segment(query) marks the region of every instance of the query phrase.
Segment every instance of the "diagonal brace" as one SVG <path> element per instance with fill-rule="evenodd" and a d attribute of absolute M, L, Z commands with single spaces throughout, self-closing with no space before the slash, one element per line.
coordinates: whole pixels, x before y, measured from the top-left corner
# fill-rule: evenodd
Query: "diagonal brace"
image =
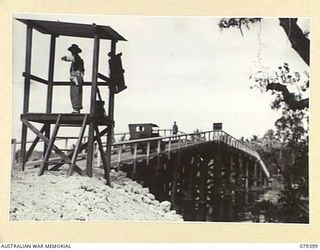
<path fill-rule="evenodd" d="M 79 135 L 75 148 L 73 152 L 71 163 L 70 167 L 67 174 L 67 177 L 71 176 L 73 172 L 76 165 L 76 160 L 80 151 L 81 141 L 82 141 L 86 126 L 87 122 L 87 119 L 88 115 L 85 115 Z"/>
<path fill-rule="evenodd" d="M 49 139 L 41 133 L 40 132 L 37 128 L 28 121 L 26 119 L 22 119 L 23 124 L 24 124 L 33 132 L 43 141 L 47 144 L 49 143 Z M 64 163 L 70 164 L 71 162 L 70 157 L 65 154 L 59 148 L 54 145 L 53 145 L 52 149 L 66 162 Z M 81 148 L 80 149 L 81 151 Z"/>
<path fill-rule="evenodd" d="M 96 136 L 97 134 L 96 139 L 98 143 L 98 147 L 101 155 L 102 163 L 103 161 L 104 171 L 104 176 L 107 182 L 107 185 L 111 186 L 110 169 L 110 162 L 108 163 L 105 156 L 105 152 L 104 152 L 102 143 L 98 126 L 95 126 Z"/>

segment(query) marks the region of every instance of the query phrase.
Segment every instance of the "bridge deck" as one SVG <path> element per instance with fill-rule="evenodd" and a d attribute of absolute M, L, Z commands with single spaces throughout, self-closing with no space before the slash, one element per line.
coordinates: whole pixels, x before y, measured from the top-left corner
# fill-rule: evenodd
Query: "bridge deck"
<path fill-rule="evenodd" d="M 248 147 L 247 145 L 233 137 L 223 131 L 206 131 L 204 132 L 166 136 L 160 137 L 154 137 L 142 139 L 122 141 L 113 143 L 112 146 L 111 165 L 114 166 L 118 164 L 128 164 L 146 159 L 148 163 L 156 154 L 168 154 L 182 150 L 187 147 L 215 143 L 219 143 L 217 144 L 226 148 L 222 150 L 225 150 L 242 153 L 246 155 L 246 158 L 253 160 L 257 163 L 269 179 L 270 174 L 259 154 L 254 150 Z M 57 114 L 35 114 L 29 113 L 21 116 L 26 117 L 31 120 L 38 121 L 39 117 L 43 115 L 42 119 L 52 122 Z M 75 115 L 73 114 L 63 114 L 64 122 L 76 122 L 80 120 L 84 114 Z M 39 164 L 40 160 L 36 162 L 27 162 L 27 165 L 34 165 Z M 101 165 L 101 158 L 98 152 L 97 157 L 98 165 Z M 104 148 L 106 143 L 101 143 Z M 107 117 L 102 117 L 107 121 L 108 121 Z M 143 145 L 143 147 L 138 147 L 138 145 Z"/>
<path fill-rule="evenodd" d="M 79 114 L 63 113 L 64 114 L 58 113 L 27 113 L 21 115 L 21 119 L 25 119 L 26 120 L 44 124 L 55 124 L 59 114 L 60 116 L 61 114 L 61 124 L 70 124 L 81 125 L 83 121 L 86 114 L 86 113 Z M 109 118 L 110 117 L 100 116 L 93 116 L 88 114 L 87 113 L 88 117 L 87 123 L 89 123 L 93 121 L 95 121 L 97 125 L 104 125 L 109 126 L 113 123 L 112 122 Z"/>

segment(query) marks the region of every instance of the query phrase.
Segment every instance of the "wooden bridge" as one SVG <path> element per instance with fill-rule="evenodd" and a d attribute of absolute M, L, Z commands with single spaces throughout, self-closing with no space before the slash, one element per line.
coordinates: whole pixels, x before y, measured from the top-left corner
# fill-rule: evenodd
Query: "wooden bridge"
<path fill-rule="evenodd" d="M 208 131 L 195 133 L 172 135 L 170 130 L 161 130 L 160 137 L 135 140 L 126 140 L 112 144 L 111 168 L 124 171 L 132 178 L 149 188 L 159 201 L 169 200 L 174 208 L 183 215 L 186 220 L 225 221 L 236 221 L 239 217 L 239 209 L 251 204 L 258 196 L 268 188 L 268 179 L 270 175 L 268 170 L 258 153 L 224 131 Z M 77 165 L 85 168 L 87 153 L 81 151 Z M 96 148 L 95 167 L 102 167 L 100 154 Z M 26 166 L 41 165 L 44 160 L 26 162 Z M 115 134 L 116 137 L 126 138 L 127 133 Z M 145 144 L 145 150 L 138 150 L 138 145 Z M 55 162 L 61 157 L 49 159 Z M 87 138 L 83 138 L 85 144 Z M 164 143 L 165 147 L 160 146 Z"/>
<path fill-rule="evenodd" d="M 268 179 L 270 175 L 268 170 L 258 153 L 224 131 L 206 131 L 197 133 L 174 135 L 138 140 L 119 142 L 113 144 L 114 152 L 112 159 L 112 166 L 127 172 L 131 178 L 135 179 L 151 190 L 159 201 L 169 200 L 174 208 L 184 215 L 185 220 L 222 221 L 235 221 L 240 220 L 240 210 L 253 202 L 262 193 L 268 188 Z M 141 142 L 146 145 L 146 152 L 140 152 L 136 149 Z M 156 148 L 152 149 L 152 142 L 156 142 Z M 161 145 L 165 141 L 165 148 L 161 151 Z M 128 146 L 133 150 L 133 154 L 127 150 Z"/>

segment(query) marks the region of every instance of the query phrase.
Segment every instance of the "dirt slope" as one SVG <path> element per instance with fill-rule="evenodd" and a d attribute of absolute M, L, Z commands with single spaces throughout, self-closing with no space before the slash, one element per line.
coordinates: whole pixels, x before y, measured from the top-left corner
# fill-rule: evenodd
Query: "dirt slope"
<path fill-rule="evenodd" d="M 124 172 L 119 172 L 111 171 L 111 175 L 113 188 L 106 186 L 103 177 L 101 169 L 96 169 L 94 178 L 83 177 L 76 174 L 66 179 L 66 170 L 62 170 L 58 172 L 47 172 L 42 176 L 37 176 L 38 167 L 34 169 L 29 169 L 24 172 L 14 170 L 12 174 L 11 191 L 10 220 L 72 220 L 95 221 L 112 221 L 116 220 L 143 221 L 182 221 L 182 217 L 174 211 L 170 211 L 170 202 L 165 202 L 159 203 L 149 191 L 148 188 L 144 188 L 139 184 L 126 177 Z"/>

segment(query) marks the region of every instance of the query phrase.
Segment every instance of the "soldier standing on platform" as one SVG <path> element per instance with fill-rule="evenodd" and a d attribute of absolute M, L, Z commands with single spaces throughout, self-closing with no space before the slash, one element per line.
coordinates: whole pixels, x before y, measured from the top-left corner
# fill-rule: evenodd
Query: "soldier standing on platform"
<path fill-rule="evenodd" d="M 61 58 L 61 60 L 71 62 L 70 71 L 70 94 L 72 106 L 74 110 L 72 113 L 75 114 L 79 114 L 81 109 L 83 108 L 82 105 L 82 90 L 84 71 L 84 64 L 83 59 L 78 55 L 83 51 L 76 44 L 72 44 L 68 49 L 71 53 L 71 55 L 65 56 Z"/>

